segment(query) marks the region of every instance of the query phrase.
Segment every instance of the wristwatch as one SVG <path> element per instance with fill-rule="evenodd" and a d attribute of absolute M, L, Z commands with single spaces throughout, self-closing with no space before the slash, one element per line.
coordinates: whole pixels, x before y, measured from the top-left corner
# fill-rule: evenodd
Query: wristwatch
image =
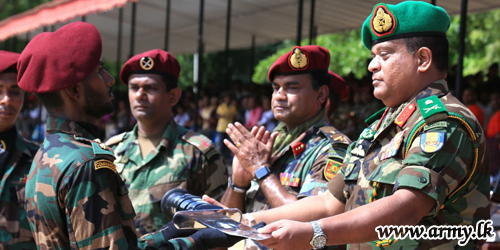
<path fill-rule="evenodd" d="M 315 249 L 322 249 L 326 246 L 327 240 L 326 234 L 323 231 L 318 221 L 312 221 L 311 223 L 313 227 L 314 233 L 312 240 L 311 239 L 310 243 L 314 250 Z"/>
<path fill-rule="evenodd" d="M 263 164 L 254 172 L 255 176 L 255 179 L 258 181 L 264 178 L 270 174 L 270 172 L 271 172 L 268 164 Z"/>

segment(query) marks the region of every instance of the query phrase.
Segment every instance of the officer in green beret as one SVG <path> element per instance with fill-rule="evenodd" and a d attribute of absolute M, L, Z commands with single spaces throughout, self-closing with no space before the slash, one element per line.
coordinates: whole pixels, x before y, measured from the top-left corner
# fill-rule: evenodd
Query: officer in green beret
<path fill-rule="evenodd" d="M 272 238 L 260 242 L 268 247 L 276 249 L 319 249 L 327 245 L 349 244 L 350 249 L 477 249 L 492 232 L 493 228 L 489 222 L 489 183 L 487 155 L 483 132 L 474 115 L 449 92 L 446 81 L 448 56 L 448 44 L 446 33 L 451 20 L 444 9 L 419 1 L 408 1 L 396 5 L 377 4 L 362 26 L 362 37 L 364 45 L 371 50 L 372 58 L 368 68 L 373 75 L 374 95 L 387 106 L 366 120 L 369 125 L 355 142 L 350 144 L 340 172 L 328 184 L 329 191 L 321 195 L 311 197 L 277 208 L 252 214 L 256 221 L 273 221 L 284 219 L 270 224 L 261 230 L 262 233 L 272 233 Z M 425 229 L 433 229 L 427 233 L 404 238 L 397 234 L 383 237 L 376 232 L 386 225 L 400 226 L 405 225 L 420 226 Z M 469 234 L 444 235 L 446 228 L 438 226 L 447 226 L 457 228 L 468 228 Z"/>
<path fill-rule="evenodd" d="M 6 51 L 0 51 L 0 159 L 0 174 L 1 178 L 0 185 L 0 249 L 36 249 L 35 241 L 31 232 L 23 205 L 25 201 L 25 183 L 26 177 L 30 169 L 33 157 L 38 149 L 38 146 L 32 142 L 25 140 L 19 133 L 15 125 L 16 120 L 22 108 L 24 99 L 24 91 L 20 89 L 17 83 L 17 73 L 16 66 L 19 54 Z"/>

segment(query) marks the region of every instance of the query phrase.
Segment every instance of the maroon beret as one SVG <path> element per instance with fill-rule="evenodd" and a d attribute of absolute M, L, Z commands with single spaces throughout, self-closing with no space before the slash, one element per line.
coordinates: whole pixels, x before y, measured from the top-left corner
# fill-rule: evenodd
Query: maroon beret
<path fill-rule="evenodd" d="M 296 46 L 290 51 L 279 57 L 272 65 L 268 73 L 268 80 L 272 82 L 276 74 L 281 75 L 285 75 L 302 74 L 320 72 L 327 73 L 330 62 L 330 55 L 328 50 L 323 47 L 315 45 L 309 45 L 307 46 Z"/>
<path fill-rule="evenodd" d="M 176 84 L 179 77 L 180 71 L 180 66 L 177 60 L 173 55 L 166 51 L 158 49 L 154 49 L 134 56 L 127 61 L 122 68 L 120 74 L 120 78 L 123 83 L 127 85 L 130 75 L 135 74 L 156 74 L 161 75 L 173 80 L 174 80 Z"/>
<path fill-rule="evenodd" d="M 328 72 L 332 79 L 329 85 L 330 90 L 332 91 L 332 90 L 336 92 L 339 96 L 340 97 L 340 101 L 345 101 L 349 96 L 350 91 L 348 86 L 346 84 L 344 79 L 334 72 L 332 71 L 328 71 Z"/>
<path fill-rule="evenodd" d="M 0 73 L 1 73 L 5 71 L 13 72 L 17 72 L 16 65 L 20 54 L 12 52 L 6 51 L 1 51 L 0 49 Z"/>
<path fill-rule="evenodd" d="M 34 37 L 29 43 L 21 54 L 17 65 L 18 73 L 18 86 L 28 92 L 37 93 L 55 92 L 70 87 L 87 78 L 99 65 L 102 49 L 102 44 L 101 37 L 96 27 L 91 24 L 83 22 L 73 22 L 62 27 L 54 32 L 44 32 Z"/>

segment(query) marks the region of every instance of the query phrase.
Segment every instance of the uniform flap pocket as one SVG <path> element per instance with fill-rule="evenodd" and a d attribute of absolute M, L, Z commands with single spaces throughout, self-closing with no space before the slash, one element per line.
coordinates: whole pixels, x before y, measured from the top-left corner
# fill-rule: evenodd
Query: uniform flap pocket
<path fill-rule="evenodd" d="M 350 181 L 357 180 L 358 178 L 359 172 L 361 168 L 361 163 L 359 160 L 355 160 L 357 161 L 347 163 L 345 166 L 344 173 L 343 171 L 344 176 L 344 180 Z"/>
<path fill-rule="evenodd" d="M 403 166 L 400 161 L 393 159 L 395 158 L 391 158 L 385 162 L 372 172 L 366 179 L 373 182 L 377 182 L 387 184 L 394 184 Z"/>
<path fill-rule="evenodd" d="M 174 181 L 166 183 L 158 184 L 148 188 L 149 194 L 150 192 L 150 197 L 152 202 L 160 202 L 163 197 L 165 193 L 172 189 L 177 188 L 186 189 L 187 185 L 185 180 L 176 180 L 178 181 Z"/>

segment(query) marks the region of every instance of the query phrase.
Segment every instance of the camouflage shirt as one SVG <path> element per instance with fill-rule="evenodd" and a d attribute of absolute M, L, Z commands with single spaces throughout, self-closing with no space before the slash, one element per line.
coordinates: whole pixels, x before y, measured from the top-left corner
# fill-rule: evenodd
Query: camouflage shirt
<path fill-rule="evenodd" d="M 474 225 L 480 220 L 489 219 L 489 180 L 483 131 L 474 116 L 466 107 L 450 94 L 443 79 L 431 84 L 409 101 L 396 108 L 386 110 L 384 116 L 380 111 L 366 121 L 370 125 L 349 148 L 340 172 L 327 186 L 335 197 L 346 204 L 345 211 L 349 211 L 378 199 L 394 194 L 399 188 L 410 188 L 419 190 L 435 200 L 435 207 L 417 224 L 428 227 L 432 225 Z M 390 249 L 429 249 L 435 247 L 441 249 L 474 249 L 479 242 L 471 239 L 466 246 L 457 246 L 458 240 L 412 240 L 407 238 L 391 244 L 381 241 L 370 242 L 362 244 L 351 244 L 349 249 L 381 249 L 384 244 Z M 457 190 L 463 190 L 464 194 L 448 198 Z M 474 168 L 474 156 L 477 152 L 477 166 Z"/>
<path fill-rule="evenodd" d="M 143 159 L 137 137 L 137 124 L 132 131 L 115 136 L 108 140 L 107 144 L 113 148 L 116 158 L 115 162 L 118 172 L 122 175 L 129 190 L 129 196 L 136 212 L 135 223 L 137 229 L 140 234 L 150 233 L 160 229 L 168 221 L 161 212 L 160 206 L 163 195 L 168 191 L 174 188 L 182 188 L 195 195 L 200 195 L 206 194 L 215 198 L 220 198 L 227 185 L 228 174 L 226 165 L 221 155 L 208 138 L 179 126 L 172 120 L 163 134 L 163 138 L 157 148 Z"/>
<path fill-rule="evenodd" d="M 125 184 L 116 170 L 113 154 L 104 144 L 99 142 L 89 130 L 97 129 L 93 125 L 85 124 L 58 118 L 48 117 L 47 122 L 47 135 L 43 144 L 35 156 L 32 167 L 26 185 L 26 209 L 30 226 L 34 234 L 36 243 L 40 249 L 95 249 L 99 248 L 118 249 L 128 249 L 154 247 L 165 243 L 165 239 L 160 232 L 143 236 L 138 240 L 136 234 L 133 220 L 135 213 L 128 195 L 128 191 Z M 171 242 L 178 249 L 188 249 L 192 245 L 186 240 L 175 240 Z"/>
<path fill-rule="evenodd" d="M 351 142 L 349 138 L 334 128 L 329 126 L 326 120 L 322 119 L 297 137 L 291 144 L 273 157 L 271 161 L 271 171 L 279 177 L 282 185 L 288 192 L 295 195 L 298 199 L 318 194 L 327 190 L 327 182 L 336 175 L 338 171 L 346 153 L 346 149 Z M 270 205 L 265 196 L 258 183 L 253 180 L 251 186 L 246 195 L 246 212 L 254 212 L 262 210 L 269 209 Z"/>
<path fill-rule="evenodd" d="M 26 217 L 26 212 L 24 208 L 25 196 L 25 185 L 26 177 L 30 169 L 33 157 L 38 149 L 37 145 L 26 140 L 14 129 L 16 134 L 14 148 L 6 165 L 1 166 L 2 172 L 2 177 L 0 181 L 0 249 L 36 249 L 36 245 Z"/>

